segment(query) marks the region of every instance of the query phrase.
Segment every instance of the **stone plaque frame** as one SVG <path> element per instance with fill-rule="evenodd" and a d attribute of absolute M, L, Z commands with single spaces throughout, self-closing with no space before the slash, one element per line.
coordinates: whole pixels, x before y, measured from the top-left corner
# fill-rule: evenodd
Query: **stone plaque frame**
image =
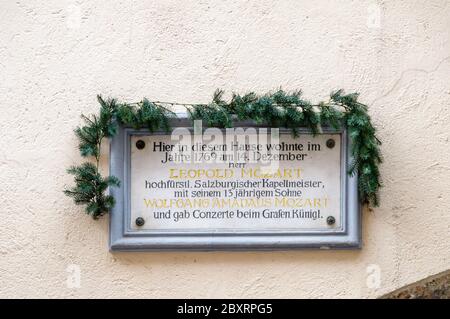
<path fill-rule="evenodd" d="M 168 134 L 164 132 L 151 133 L 147 130 L 137 130 L 125 127 L 119 127 L 117 134 L 111 141 L 110 156 L 110 174 L 116 176 L 121 182 L 121 186 L 110 188 L 110 194 L 116 199 L 116 204 L 110 213 L 110 240 L 109 245 L 111 251 L 168 251 L 173 250 L 196 251 L 227 250 L 279 250 L 302 249 L 354 249 L 361 248 L 361 227 L 360 206 L 358 196 L 357 175 L 350 176 L 346 171 L 351 159 L 349 138 L 346 130 L 337 130 L 330 128 L 323 128 L 323 133 L 339 133 L 341 137 L 341 196 L 342 200 L 341 219 L 341 227 L 336 229 L 315 231 L 307 230 L 302 230 L 298 232 L 255 232 L 249 233 L 241 232 L 231 233 L 210 232 L 161 232 L 155 233 L 133 230 L 131 226 L 130 203 L 130 164 L 131 158 L 130 143 L 131 135 Z M 171 127 L 191 127 L 191 123 L 184 115 L 172 120 Z M 245 122 L 238 122 L 234 127 L 259 127 Z M 306 128 L 300 128 L 300 134 L 312 132 Z M 287 133 L 291 134 L 290 130 L 280 128 L 280 134 Z"/>

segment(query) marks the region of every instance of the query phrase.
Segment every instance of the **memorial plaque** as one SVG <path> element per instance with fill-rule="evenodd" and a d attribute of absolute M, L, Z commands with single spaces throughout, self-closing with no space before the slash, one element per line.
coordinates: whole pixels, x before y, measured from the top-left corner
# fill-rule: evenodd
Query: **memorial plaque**
<path fill-rule="evenodd" d="M 326 130 L 315 136 L 305 129 L 300 128 L 298 137 L 293 137 L 292 131 L 249 127 L 225 130 L 211 129 L 195 133 L 187 127 L 175 129 L 173 134 L 145 132 L 122 127 L 112 143 L 111 173 L 122 180 L 121 188 L 111 190 L 118 202 L 111 215 L 111 250 L 168 250 L 172 249 L 199 250 L 227 249 L 233 250 L 309 248 L 355 248 L 360 246 L 359 206 L 357 197 L 356 178 L 346 174 L 349 161 L 348 139 L 345 131 Z"/>

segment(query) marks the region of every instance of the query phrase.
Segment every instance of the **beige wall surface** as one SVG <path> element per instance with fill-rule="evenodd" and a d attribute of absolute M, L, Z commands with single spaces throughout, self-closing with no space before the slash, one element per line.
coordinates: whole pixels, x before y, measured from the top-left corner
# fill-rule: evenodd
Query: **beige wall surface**
<path fill-rule="evenodd" d="M 0 7 L 0 297 L 291 297 L 378 297 L 401 286 L 450 268 L 450 0 L 418 0 L 352 1 L 346 0 L 282 1 L 92 1 L 22 1 L 2 0 Z M 363 249 L 356 251 L 326 251 L 167 253 L 109 253 L 108 248 L 108 217 L 95 222 L 62 193 L 63 188 L 72 184 L 72 178 L 64 172 L 68 166 L 81 162 L 73 130 L 80 122 L 79 114 L 95 112 L 98 108 L 95 95 L 99 93 L 127 101 L 135 101 L 143 97 L 180 102 L 207 102 L 215 88 L 241 92 L 249 90 L 264 92 L 281 86 L 286 89 L 303 89 L 306 97 L 314 101 L 325 99 L 331 90 L 338 88 L 361 92 L 361 100 L 370 106 L 370 113 L 383 143 L 384 164 L 381 169 L 384 186 L 381 192 L 381 207 L 363 212 Z M 107 169 L 108 151 L 105 147 L 103 169 Z"/>

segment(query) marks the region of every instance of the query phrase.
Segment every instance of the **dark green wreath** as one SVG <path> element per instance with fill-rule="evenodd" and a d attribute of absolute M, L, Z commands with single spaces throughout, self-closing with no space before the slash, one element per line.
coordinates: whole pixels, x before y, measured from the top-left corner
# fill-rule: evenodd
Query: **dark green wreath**
<path fill-rule="evenodd" d="M 175 117 L 175 113 L 166 108 L 167 105 L 182 105 L 186 107 L 191 120 L 203 120 L 204 126 L 226 128 L 233 126 L 233 115 L 240 120 L 251 120 L 258 124 L 266 125 L 270 127 L 284 127 L 292 129 L 293 135 L 298 136 L 298 127 L 309 127 L 314 134 L 319 133 L 322 126 L 331 126 L 337 129 L 344 125 L 347 129 L 352 141 L 351 149 L 353 160 L 348 169 L 348 174 L 358 174 L 359 197 L 362 204 L 378 206 L 378 190 L 381 185 L 378 165 L 382 162 L 379 147 L 381 143 L 375 135 L 375 131 L 367 111 L 367 106 L 358 101 L 358 93 L 346 94 L 341 90 L 332 93 L 329 101 L 314 105 L 302 98 L 300 90 L 289 93 L 282 90 L 262 95 L 251 93 L 240 95 L 234 94 L 229 102 L 223 100 L 223 90 L 217 90 L 214 94 L 212 102 L 208 104 L 182 104 L 143 100 L 138 103 L 119 103 L 114 99 L 103 100 L 99 95 L 100 113 L 89 117 L 82 115 L 85 125 L 77 128 L 75 132 L 79 140 L 79 149 L 82 156 L 95 158 L 95 164 L 88 162 L 68 169 L 68 173 L 74 175 L 75 186 L 64 191 L 66 195 L 73 197 L 76 204 L 86 205 L 86 213 L 96 219 L 110 211 L 115 202 L 113 197 L 104 193 L 108 187 L 120 186 L 119 180 L 113 176 L 103 178 L 99 172 L 100 149 L 103 138 L 112 138 L 116 133 L 118 124 L 139 128 L 148 128 L 151 132 L 162 129 L 170 132 L 170 118 Z"/>

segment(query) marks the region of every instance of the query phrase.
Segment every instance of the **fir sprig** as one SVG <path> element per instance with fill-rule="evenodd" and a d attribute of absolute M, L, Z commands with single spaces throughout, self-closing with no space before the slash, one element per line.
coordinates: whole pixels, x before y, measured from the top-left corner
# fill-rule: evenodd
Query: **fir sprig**
<path fill-rule="evenodd" d="M 358 94 L 355 93 L 346 95 L 341 89 L 331 95 L 331 100 L 338 104 L 342 105 L 346 108 L 345 117 L 345 124 L 352 140 L 351 149 L 353 160 L 349 168 L 349 174 L 358 174 L 358 185 L 360 198 L 363 202 L 377 207 L 379 203 L 378 194 L 378 190 L 381 185 L 378 165 L 382 162 L 380 148 L 381 143 L 375 134 L 376 131 L 367 112 L 367 106 L 358 102 Z"/>
<path fill-rule="evenodd" d="M 141 102 L 134 104 L 128 104 L 124 103 L 118 106 L 116 114 L 118 122 L 123 125 L 130 126 L 136 129 L 146 128 L 153 132 L 159 129 L 163 129 L 166 131 L 170 131 L 169 119 L 176 114 L 161 105 L 151 102 L 144 98 Z"/>
<path fill-rule="evenodd" d="M 108 187 L 119 186 L 119 180 L 112 176 L 103 179 L 99 172 L 99 163 L 102 139 L 113 137 L 116 133 L 118 124 L 132 127 L 137 129 L 146 128 L 153 132 L 159 130 L 170 131 L 170 119 L 176 115 L 163 105 L 181 105 L 186 107 L 191 120 L 202 120 L 206 126 L 224 128 L 233 127 L 233 118 L 253 121 L 258 124 L 274 127 L 284 127 L 292 129 L 293 135 L 298 136 L 298 127 L 308 127 L 313 134 L 317 134 L 323 126 L 330 126 L 335 128 L 346 127 L 351 139 L 351 151 L 353 160 L 348 169 L 349 174 L 357 174 L 360 202 L 378 207 L 378 191 L 381 185 L 379 167 L 381 160 L 380 147 L 381 143 L 375 135 L 376 131 L 368 114 L 367 106 L 358 101 L 358 93 L 346 94 L 341 89 L 332 93 L 329 101 L 319 103 L 315 105 L 302 98 L 302 91 L 295 91 L 290 93 L 280 90 L 262 95 L 252 92 L 242 95 L 234 94 L 229 102 L 223 99 L 224 90 L 216 90 L 210 103 L 206 104 L 188 104 L 153 102 L 145 99 L 137 103 L 117 103 L 115 99 L 104 100 L 99 96 L 100 114 L 89 117 L 82 115 L 85 125 L 76 129 L 75 133 L 79 140 L 79 149 L 82 157 L 93 157 L 97 164 L 85 163 L 77 167 L 72 167 L 67 171 L 74 176 L 76 186 L 64 192 L 73 198 L 76 204 L 85 204 L 87 213 L 96 219 L 110 211 L 114 204 L 114 198 L 104 193 Z"/>
<path fill-rule="evenodd" d="M 90 215 L 95 219 L 96 219 L 108 212 L 114 206 L 115 202 L 113 197 L 104 193 L 109 186 L 120 186 L 120 182 L 116 177 L 112 176 L 104 178 L 98 173 L 98 167 L 91 163 L 85 163 L 79 166 L 75 166 L 68 169 L 68 173 L 73 174 L 76 186 L 68 190 L 64 191 L 66 195 L 71 196 L 76 204 L 81 205 L 86 205 L 86 213 Z"/>
<path fill-rule="evenodd" d="M 81 205 L 86 205 L 85 211 L 95 219 L 109 212 L 114 205 L 114 198 L 109 195 L 105 195 L 106 188 L 120 186 L 120 181 L 114 176 L 103 178 L 99 172 L 99 166 L 101 146 L 103 139 L 113 137 L 116 133 L 118 124 L 128 125 L 137 128 L 147 127 L 151 132 L 160 129 L 170 130 L 169 119 L 174 114 L 164 107 L 151 102 L 145 99 L 136 105 L 132 104 L 122 104 L 118 105 L 114 99 L 104 100 L 101 96 L 97 96 L 100 107 L 99 115 L 88 116 L 82 115 L 85 125 L 75 129 L 75 133 L 79 140 L 79 148 L 81 156 L 86 157 L 94 157 L 96 165 L 89 162 L 83 164 L 79 166 L 74 166 L 68 169 L 68 173 L 74 175 L 75 186 L 64 191 L 65 194 L 73 198 L 75 203 Z"/>

